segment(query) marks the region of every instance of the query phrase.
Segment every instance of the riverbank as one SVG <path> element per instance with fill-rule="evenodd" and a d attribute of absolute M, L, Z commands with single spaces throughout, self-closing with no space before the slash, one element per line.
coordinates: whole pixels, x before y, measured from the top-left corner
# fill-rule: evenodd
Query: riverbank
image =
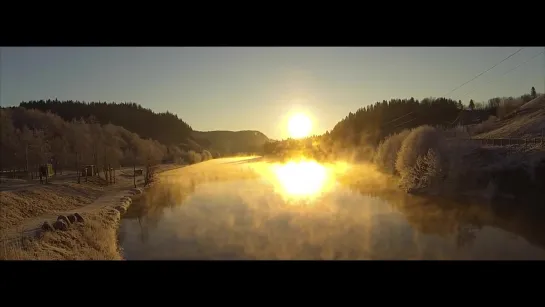
<path fill-rule="evenodd" d="M 131 203 L 131 199 L 139 195 L 143 187 L 143 177 L 138 175 L 135 190 L 130 170 L 121 171 L 116 180 L 116 184 L 107 186 L 96 178 L 80 184 L 64 180 L 54 181 L 46 185 L 33 185 L 1 191 L 2 204 L 0 218 L 1 231 L 0 242 L 0 259 L 11 260 L 109 260 L 122 259 L 117 246 L 116 235 L 121 217 Z M 159 165 L 157 173 L 178 169 L 184 165 Z M 58 229 L 43 229 L 44 222 L 51 226 Z M 65 221 L 55 224 L 59 216 L 64 216 Z"/>

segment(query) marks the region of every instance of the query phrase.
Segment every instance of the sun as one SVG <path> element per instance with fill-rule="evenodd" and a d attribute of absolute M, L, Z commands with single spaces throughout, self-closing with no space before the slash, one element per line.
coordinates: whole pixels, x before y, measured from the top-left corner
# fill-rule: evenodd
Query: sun
<path fill-rule="evenodd" d="M 288 124 L 288 130 L 290 137 L 295 138 L 303 138 L 309 136 L 312 128 L 312 124 L 310 118 L 303 114 L 295 114 L 289 119 Z"/>

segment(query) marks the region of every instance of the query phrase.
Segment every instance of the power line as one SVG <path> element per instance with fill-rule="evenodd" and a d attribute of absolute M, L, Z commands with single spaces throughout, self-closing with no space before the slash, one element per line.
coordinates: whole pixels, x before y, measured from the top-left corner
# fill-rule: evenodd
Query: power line
<path fill-rule="evenodd" d="M 405 114 L 399 117 L 394 119 L 382 124 L 383 127 L 402 118 L 413 113 L 413 111 L 410 112 Z"/>
<path fill-rule="evenodd" d="M 507 57 L 502 60 L 486 70 L 480 73 L 468 81 L 455 88 L 443 96 L 444 97 L 446 97 L 453 92 L 460 88 L 476 79 L 487 72 L 491 70 L 497 66 L 510 58 L 524 49 L 526 47 L 522 47 L 515 52 L 511 54 Z"/>
<path fill-rule="evenodd" d="M 413 121 L 417 119 L 415 118 L 417 117 L 413 118 L 407 121 L 397 125 L 392 128 L 392 129 L 396 129 L 397 128 Z"/>
<path fill-rule="evenodd" d="M 498 79 L 506 75 L 520 67 L 526 64 L 540 55 L 545 53 L 545 50 L 544 50 L 540 52 L 522 63 L 516 66 L 510 70 L 501 75 Z M 464 97 L 468 95 L 473 92 L 474 89 L 464 95 Z M 489 81 L 487 84 L 490 83 Z"/>

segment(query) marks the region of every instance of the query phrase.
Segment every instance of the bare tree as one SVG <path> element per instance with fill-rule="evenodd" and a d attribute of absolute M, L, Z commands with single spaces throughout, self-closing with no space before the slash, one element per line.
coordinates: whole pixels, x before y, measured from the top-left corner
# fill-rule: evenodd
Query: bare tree
<path fill-rule="evenodd" d="M 54 157 L 54 172 L 55 176 L 58 170 L 62 176 L 62 171 L 68 159 L 69 155 L 69 144 L 64 136 L 58 136 L 53 138 L 51 142 L 51 152 Z"/>
<path fill-rule="evenodd" d="M 160 163 L 164 156 L 166 150 L 161 144 L 155 141 L 150 139 L 145 139 L 140 144 L 140 160 L 145 167 L 145 175 L 144 184 L 146 185 L 150 184 L 153 180 L 154 173 L 156 165 Z"/>
<path fill-rule="evenodd" d="M 81 172 L 80 165 L 82 161 L 86 161 L 88 154 L 89 143 L 90 139 L 89 130 L 88 126 L 83 119 L 79 120 L 73 120 L 70 126 L 71 128 L 69 131 L 69 139 L 71 144 L 72 150 L 75 155 L 75 160 L 77 175 L 77 182 L 80 183 L 80 178 Z M 87 175 L 87 173 L 84 174 Z"/>
<path fill-rule="evenodd" d="M 115 174 L 116 173 L 112 174 L 112 166 L 115 170 L 115 168 L 119 166 L 119 163 L 123 156 L 123 151 L 120 149 L 127 146 L 126 142 L 117 134 L 117 129 L 115 129 L 115 126 L 109 124 L 102 127 L 103 131 L 103 139 L 104 143 L 103 150 L 103 157 L 105 165 L 108 165 L 109 177 L 110 183 L 115 183 Z"/>
<path fill-rule="evenodd" d="M 4 171 L 8 168 L 12 169 L 17 167 L 19 163 L 18 164 L 17 154 L 21 147 L 21 143 L 19 139 L 19 132 L 14 126 L 10 114 L 7 110 L 2 109 L 0 112 L 0 152 L 2 153 L 2 157 L 0 160 L 0 171 Z"/>

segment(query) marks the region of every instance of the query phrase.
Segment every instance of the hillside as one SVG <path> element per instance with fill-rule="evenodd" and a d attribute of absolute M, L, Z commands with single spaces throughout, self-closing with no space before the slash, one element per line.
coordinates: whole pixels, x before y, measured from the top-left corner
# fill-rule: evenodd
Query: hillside
<path fill-rule="evenodd" d="M 245 131 L 192 131 L 191 136 L 200 144 L 215 152 L 218 152 L 224 155 L 240 153 L 259 152 L 262 150 L 263 146 L 269 139 L 266 135 L 258 131 L 253 131 L 247 130 Z"/>
<path fill-rule="evenodd" d="M 437 126 L 449 126 L 458 116 L 463 107 L 462 102 L 444 98 L 426 98 L 420 101 L 411 97 L 410 99 L 392 99 L 388 101 L 385 100 L 359 109 L 354 113 L 350 112 L 347 117 L 337 123 L 330 133 L 332 140 L 342 143 L 346 146 L 369 145 L 375 146 L 385 137 L 393 133 L 427 124 Z"/>
<path fill-rule="evenodd" d="M 49 111 L 59 116 L 64 120 L 69 122 L 74 119 L 78 120 L 82 118 L 87 119 L 91 117 L 99 123 L 103 125 L 110 123 L 114 125 L 122 127 L 136 134 L 145 139 L 150 138 L 156 140 L 165 145 L 179 145 L 181 142 L 187 144 L 191 136 L 192 128 L 185 122 L 176 115 L 169 112 L 160 113 L 156 113 L 135 103 L 120 103 L 90 102 L 47 100 L 21 102 L 20 107 L 27 109 L 36 109 L 45 112 Z"/>
<path fill-rule="evenodd" d="M 135 103 L 121 103 L 91 102 L 47 100 L 21 102 L 20 107 L 26 109 L 36 109 L 43 112 L 50 112 L 59 116 L 66 121 L 78 120 L 82 118 L 89 122 L 96 122 L 104 125 L 110 123 L 132 132 L 145 139 L 153 139 L 167 146 L 175 146 L 186 151 L 192 150 L 197 152 L 201 152 L 206 149 L 225 155 L 238 153 L 259 151 L 268 139 L 263 133 L 256 131 L 213 131 L 205 132 L 193 131 L 190 125 L 171 112 L 156 113 Z M 15 114 L 15 122 L 18 116 Z"/>
<path fill-rule="evenodd" d="M 475 136 L 475 138 L 526 138 L 541 137 L 543 132 L 545 134 L 545 95 L 542 95 L 524 104 L 502 119 L 489 122 L 486 131 Z"/>
<path fill-rule="evenodd" d="M 178 163 L 194 163 L 211 158 L 207 153 L 183 151 L 173 145 L 166 146 L 156 140 L 142 138 L 137 134 L 122 127 L 111 124 L 102 125 L 81 120 L 66 121 L 56 114 L 18 107 L 16 108 L 0 108 L 0 151 L 2 155 L 0 162 L 0 170 L 30 170 L 32 174 L 22 174 L 25 178 L 29 175 L 31 180 L 39 166 L 47 161 L 53 164 L 54 172 L 62 174 L 63 170 L 70 170 L 79 169 L 80 165 L 92 164 L 96 166 L 95 171 L 104 172 L 106 168 L 111 167 L 118 168 L 122 165 L 153 165 L 166 160 Z M 21 175 L 11 174 L 13 178 Z"/>

